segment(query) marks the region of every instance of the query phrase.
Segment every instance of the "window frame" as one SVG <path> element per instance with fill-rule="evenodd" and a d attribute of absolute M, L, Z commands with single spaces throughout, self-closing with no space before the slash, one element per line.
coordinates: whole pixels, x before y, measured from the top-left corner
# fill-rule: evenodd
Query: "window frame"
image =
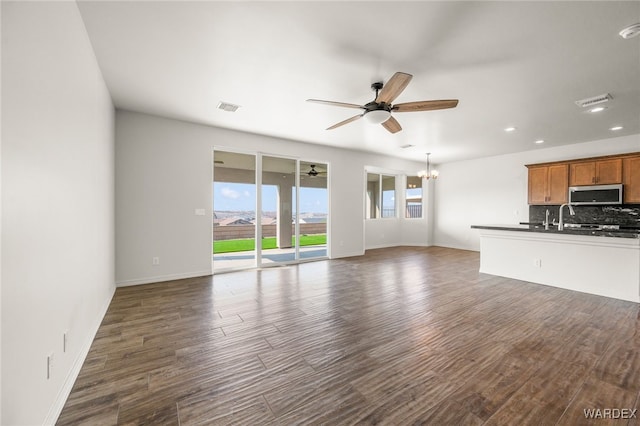
<path fill-rule="evenodd" d="M 405 175 L 404 196 L 404 214 L 403 219 L 413 220 L 414 219 L 424 219 L 425 217 L 424 213 L 425 207 L 424 199 L 425 191 L 425 179 L 417 176 Z M 420 216 L 414 216 L 416 217 L 409 216 L 409 196 L 408 191 L 414 189 L 420 189 Z M 420 182 L 420 186 L 411 188 L 409 186 L 409 182 L 410 178 L 413 181 L 417 180 Z"/>
<path fill-rule="evenodd" d="M 400 218 L 399 212 L 398 193 L 396 185 L 400 176 L 392 172 L 376 171 L 365 169 L 365 220 L 396 219 Z M 392 179 L 392 196 L 393 208 L 385 208 L 384 193 L 391 190 L 386 190 L 383 181 L 385 179 Z M 393 212 L 393 216 L 384 216 L 384 210 L 389 210 Z M 377 175 L 377 182 L 369 179 L 372 175 Z M 375 182 L 375 188 L 371 188 L 370 182 Z M 376 191 L 375 197 L 372 197 L 372 190 Z"/>

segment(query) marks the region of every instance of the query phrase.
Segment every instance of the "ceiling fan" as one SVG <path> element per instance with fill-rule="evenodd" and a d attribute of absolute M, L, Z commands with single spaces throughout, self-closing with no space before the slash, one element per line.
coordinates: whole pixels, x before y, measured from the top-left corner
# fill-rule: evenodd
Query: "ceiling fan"
<path fill-rule="evenodd" d="M 374 100 L 364 105 L 359 105 L 355 104 L 314 99 L 307 99 L 307 101 L 317 103 L 329 105 L 360 109 L 364 110 L 362 113 L 340 122 L 326 129 L 331 130 L 357 120 L 364 116 L 369 121 L 376 124 L 380 124 L 391 133 L 395 133 L 402 130 L 400 125 L 391 114 L 393 112 L 405 112 L 426 111 L 452 108 L 456 107 L 458 103 L 458 99 L 446 100 L 438 100 L 418 101 L 395 104 L 392 103 L 408 85 L 413 76 L 409 74 L 401 72 L 396 72 L 388 81 L 385 85 L 381 82 L 372 83 L 371 88 L 376 91 L 376 96 Z"/>
<path fill-rule="evenodd" d="M 316 165 L 314 164 L 310 164 L 310 169 L 306 174 L 311 177 L 315 177 L 319 175 L 320 174 L 326 174 L 326 172 L 324 171 L 318 171 L 315 169 Z"/>

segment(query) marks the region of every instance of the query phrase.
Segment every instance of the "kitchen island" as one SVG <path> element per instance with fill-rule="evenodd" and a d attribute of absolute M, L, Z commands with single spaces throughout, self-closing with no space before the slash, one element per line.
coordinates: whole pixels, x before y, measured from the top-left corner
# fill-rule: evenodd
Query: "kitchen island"
<path fill-rule="evenodd" d="M 515 224 L 513 225 L 474 225 L 470 227 L 480 231 L 481 257 L 480 272 L 500 276 L 635 302 L 640 302 L 640 234 L 637 230 L 583 229 L 566 228 L 560 232 L 554 225 L 547 230 L 541 225 Z"/>

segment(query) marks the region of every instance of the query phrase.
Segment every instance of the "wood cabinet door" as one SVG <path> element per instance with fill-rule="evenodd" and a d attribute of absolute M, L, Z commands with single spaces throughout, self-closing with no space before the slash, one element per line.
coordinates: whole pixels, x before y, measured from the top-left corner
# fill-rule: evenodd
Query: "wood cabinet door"
<path fill-rule="evenodd" d="M 569 169 L 568 164 L 559 164 L 557 165 L 549 166 L 548 195 L 547 204 L 562 204 L 568 202 L 568 191 Z"/>
<path fill-rule="evenodd" d="M 621 157 L 616 159 L 602 160 L 596 162 L 596 184 L 617 184 L 622 183 L 622 161 Z"/>
<path fill-rule="evenodd" d="M 640 156 L 635 157 L 631 157 L 623 159 L 623 193 L 624 203 L 640 203 Z"/>
<path fill-rule="evenodd" d="M 537 167 L 529 168 L 528 173 L 528 204 L 535 205 L 546 204 L 547 199 L 548 177 L 548 167 L 544 166 L 545 167 Z"/>
<path fill-rule="evenodd" d="M 596 183 L 596 161 L 592 162 L 588 162 L 570 163 L 570 173 L 569 186 L 577 186 L 592 185 Z"/>

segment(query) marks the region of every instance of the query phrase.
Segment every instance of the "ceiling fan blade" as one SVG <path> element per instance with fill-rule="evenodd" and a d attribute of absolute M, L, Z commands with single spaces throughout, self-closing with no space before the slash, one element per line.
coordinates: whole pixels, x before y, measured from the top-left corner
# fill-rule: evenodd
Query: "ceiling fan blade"
<path fill-rule="evenodd" d="M 383 87 L 380 91 L 375 101 L 379 103 L 383 102 L 389 104 L 400 95 L 400 94 L 407 86 L 412 79 L 412 75 L 410 74 L 400 72 L 396 72 Z"/>
<path fill-rule="evenodd" d="M 314 99 L 307 99 L 307 102 L 310 102 L 322 104 L 336 106 L 350 108 L 365 109 L 365 107 L 360 105 L 349 103 L 338 102 L 322 100 Z"/>
<path fill-rule="evenodd" d="M 338 123 L 326 129 L 327 130 L 331 130 L 344 125 L 352 122 L 357 120 L 363 116 L 365 114 L 359 114 L 361 115 L 357 115 L 345 120 Z"/>
<path fill-rule="evenodd" d="M 389 119 L 382 123 L 381 123 L 383 127 L 389 131 L 391 133 L 396 133 L 402 130 L 401 126 L 395 118 L 391 117 Z"/>
<path fill-rule="evenodd" d="M 393 106 L 392 110 L 398 112 L 428 111 L 433 110 L 445 109 L 457 107 L 458 102 L 457 98 L 452 100 L 440 100 L 420 101 L 404 103 L 397 104 Z"/>

